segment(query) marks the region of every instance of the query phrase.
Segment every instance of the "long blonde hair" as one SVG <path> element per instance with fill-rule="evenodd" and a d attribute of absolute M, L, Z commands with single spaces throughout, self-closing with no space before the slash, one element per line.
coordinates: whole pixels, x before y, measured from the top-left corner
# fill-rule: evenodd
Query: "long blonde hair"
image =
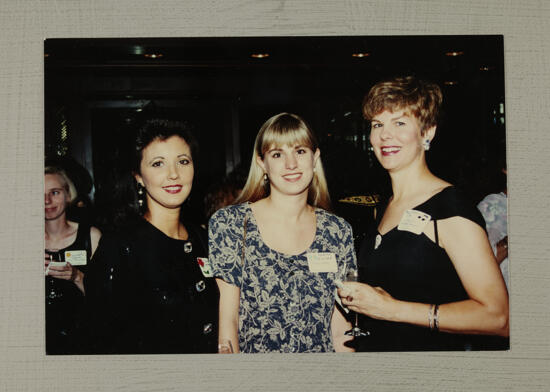
<path fill-rule="evenodd" d="M 301 145 L 310 148 L 314 153 L 318 148 L 318 143 L 312 131 L 303 119 L 297 115 L 289 113 L 280 113 L 268 119 L 262 126 L 256 138 L 249 173 L 245 186 L 235 201 L 236 204 L 246 202 L 254 202 L 266 197 L 270 194 L 269 186 L 265 186 L 263 177 L 264 173 L 257 161 L 258 157 L 263 160 L 265 152 L 274 147 Z M 316 163 L 312 181 L 308 190 L 308 204 L 328 210 L 330 210 L 330 199 L 321 159 L 319 158 Z"/>

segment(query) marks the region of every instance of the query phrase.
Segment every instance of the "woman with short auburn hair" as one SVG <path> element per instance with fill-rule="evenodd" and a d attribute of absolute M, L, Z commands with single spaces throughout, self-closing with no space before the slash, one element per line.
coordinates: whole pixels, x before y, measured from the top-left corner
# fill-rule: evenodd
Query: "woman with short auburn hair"
<path fill-rule="evenodd" d="M 454 186 L 432 174 L 426 163 L 426 154 L 435 135 L 442 94 L 440 88 L 435 84 L 409 76 L 390 79 L 373 85 L 363 103 L 363 113 L 371 125 L 370 141 L 377 159 L 390 176 L 393 194 L 379 210 L 374 225 L 363 242 L 358 258 L 362 283 L 346 283 L 339 292 L 343 302 L 350 309 L 368 316 L 368 327 L 372 335 L 361 340 L 360 351 L 446 350 L 492 349 L 508 347 L 509 326 L 508 295 L 485 231 L 485 223 L 475 206 Z M 490 335 L 505 337 L 500 339 Z"/>

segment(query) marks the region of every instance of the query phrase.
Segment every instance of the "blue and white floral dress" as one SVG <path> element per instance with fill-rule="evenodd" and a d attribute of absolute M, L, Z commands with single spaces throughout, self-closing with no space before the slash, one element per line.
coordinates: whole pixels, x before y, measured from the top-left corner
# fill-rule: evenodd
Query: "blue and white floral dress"
<path fill-rule="evenodd" d="M 343 219 L 321 209 L 316 209 L 316 232 L 314 241 L 308 249 L 299 255 L 287 255 L 269 248 L 263 241 L 249 203 L 226 207 L 217 211 L 209 221 L 209 256 L 214 276 L 240 288 L 239 333 L 240 351 L 248 353 L 269 352 L 321 352 L 334 351 L 331 330 L 331 320 L 336 297 L 335 279 L 344 280 L 345 273 L 357 269 L 351 226 Z M 337 272 L 310 273 L 306 254 L 330 251 L 336 256 Z M 246 236 L 244 234 L 246 217 Z"/>

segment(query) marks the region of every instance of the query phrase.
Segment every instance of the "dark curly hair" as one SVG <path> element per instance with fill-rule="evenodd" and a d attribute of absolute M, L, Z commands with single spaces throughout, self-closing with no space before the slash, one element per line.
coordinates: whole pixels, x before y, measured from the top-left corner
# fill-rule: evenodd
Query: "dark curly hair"
<path fill-rule="evenodd" d="M 195 127 L 190 123 L 186 121 L 180 121 L 157 118 L 145 120 L 142 124 L 136 131 L 130 154 L 130 162 L 120 162 L 123 167 L 119 168 L 119 172 L 115 174 L 114 188 L 113 189 L 114 209 L 112 212 L 112 224 L 117 228 L 123 227 L 131 225 L 145 213 L 147 208 L 146 203 L 140 207 L 138 201 L 137 188 L 137 184 L 134 177 L 135 174 L 140 174 L 140 168 L 143 152 L 143 150 L 153 142 L 158 140 L 163 141 L 168 139 L 173 136 L 179 136 L 189 145 L 195 167 L 197 166 L 198 156 L 198 144 L 193 134 Z M 125 156 L 120 154 L 119 157 Z"/>
<path fill-rule="evenodd" d="M 155 118 L 146 121 L 137 131 L 133 151 L 134 152 L 132 169 L 134 173 L 139 173 L 143 150 L 154 141 L 158 140 L 163 141 L 173 136 L 178 136 L 185 140 L 190 147 L 194 164 L 198 159 L 198 145 L 193 135 L 194 127 L 188 122 Z"/>

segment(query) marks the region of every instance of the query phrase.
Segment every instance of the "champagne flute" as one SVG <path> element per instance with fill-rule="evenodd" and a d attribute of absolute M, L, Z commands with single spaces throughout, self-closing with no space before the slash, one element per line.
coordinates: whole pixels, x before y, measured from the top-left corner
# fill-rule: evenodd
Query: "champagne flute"
<path fill-rule="evenodd" d="M 363 331 L 360 327 L 358 321 L 358 313 L 354 311 L 355 315 L 355 319 L 353 327 L 348 331 L 345 332 L 345 335 L 350 336 L 359 337 L 371 335 L 369 331 Z M 350 271 L 346 274 L 345 281 L 350 282 L 358 282 L 358 271 L 356 270 L 352 270 L 354 271 Z"/>
<path fill-rule="evenodd" d="M 62 296 L 62 294 L 59 290 L 56 279 L 50 276 L 47 276 L 47 299 L 52 300 Z M 56 250 L 51 250 L 45 249 L 45 253 L 46 253 L 48 257 L 50 262 L 60 261 L 60 253 Z M 48 271 L 48 269 L 45 270 Z"/>

